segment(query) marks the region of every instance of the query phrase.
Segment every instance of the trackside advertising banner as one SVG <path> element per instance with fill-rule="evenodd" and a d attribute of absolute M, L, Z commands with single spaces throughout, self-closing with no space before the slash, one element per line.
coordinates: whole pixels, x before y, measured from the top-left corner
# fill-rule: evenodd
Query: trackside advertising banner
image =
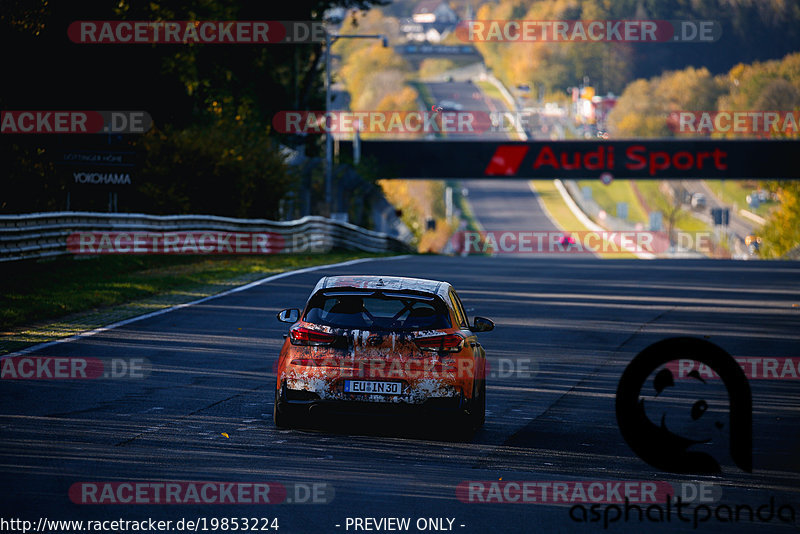
<path fill-rule="evenodd" d="M 575 141 L 492 142 L 486 141 L 361 141 L 361 157 L 373 160 L 388 177 L 405 178 L 492 178 L 551 179 L 555 178 L 578 179 L 601 177 L 631 179 L 754 179 L 800 179 L 800 167 L 795 160 L 800 151 L 800 141 L 730 140 L 696 140 L 596 141 Z M 341 142 L 345 154 L 352 153 L 352 142 Z"/>

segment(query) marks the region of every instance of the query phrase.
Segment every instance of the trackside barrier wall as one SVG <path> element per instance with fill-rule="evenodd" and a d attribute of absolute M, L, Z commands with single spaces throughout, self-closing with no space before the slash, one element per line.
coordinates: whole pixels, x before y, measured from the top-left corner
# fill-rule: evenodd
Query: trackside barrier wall
<path fill-rule="evenodd" d="M 340 249 L 370 252 L 410 252 L 411 246 L 386 234 L 368 230 L 352 224 L 319 216 L 307 216 L 297 220 L 282 222 L 263 219 L 240 219 L 203 215 L 184 215 L 160 216 L 141 214 L 83 212 L 47 212 L 39 213 L 0 216 L 0 262 L 65 255 L 70 253 L 67 249 L 67 237 L 76 232 L 176 232 L 199 231 L 244 232 L 270 232 L 279 234 L 284 237 L 285 247 L 281 253 L 309 252 L 320 253 Z"/>

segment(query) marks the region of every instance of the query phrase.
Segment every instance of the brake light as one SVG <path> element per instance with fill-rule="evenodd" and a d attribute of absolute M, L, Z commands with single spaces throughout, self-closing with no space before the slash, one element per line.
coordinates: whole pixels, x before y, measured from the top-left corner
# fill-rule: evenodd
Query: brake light
<path fill-rule="evenodd" d="M 431 351 L 458 352 L 463 348 L 464 338 L 458 334 L 445 334 L 447 335 L 431 336 L 432 337 L 416 338 L 414 341 L 420 350 Z"/>
<path fill-rule="evenodd" d="M 336 337 L 332 334 L 302 327 L 298 327 L 290 330 L 290 340 L 292 344 L 301 345 L 322 346 L 332 344 Z"/>

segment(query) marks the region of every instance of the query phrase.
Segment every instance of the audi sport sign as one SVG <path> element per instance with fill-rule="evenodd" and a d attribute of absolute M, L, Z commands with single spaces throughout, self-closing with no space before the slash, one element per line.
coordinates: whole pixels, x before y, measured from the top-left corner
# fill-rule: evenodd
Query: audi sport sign
<path fill-rule="evenodd" d="M 800 167 L 796 163 L 796 156 L 800 151 L 800 141 L 730 140 L 658 140 L 628 141 L 544 141 L 521 142 L 453 141 L 361 141 L 361 157 L 376 164 L 386 177 L 403 178 L 476 178 L 569 179 L 598 178 L 602 175 L 626 179 L 747 179 L 751 178 L 800 179 Z M 345 154 L 352 147 L 344 146 Z"/>

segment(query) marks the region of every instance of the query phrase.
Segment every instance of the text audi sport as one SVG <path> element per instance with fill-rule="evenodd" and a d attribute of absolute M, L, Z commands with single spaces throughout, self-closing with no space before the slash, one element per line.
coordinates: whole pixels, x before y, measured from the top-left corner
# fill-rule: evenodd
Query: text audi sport
<path fill-rule="evenodd" d="M 433 413 L 450 413 L 461 419 L 459 423 L 469 430 L 480 428 L 485 418 L 485 382 L 486 356 L 474 333 L 493 330 L 493 321 L 478 316 L 470 326 L 461 302 L 453 287 L 447 282 L 403 277 L 355 276 L 335 276 L 320 278 L 301 314 L 299 309 L 282 310 L 278 315 L 279 320 L 292 324 L 278 359 L 274 413 L 275 424 L 280 427 L 291 426 L 302 416 L 310 412 L 333 410 L 367 411 L 389 409 L 401 411 L 419 409 Z"/>

